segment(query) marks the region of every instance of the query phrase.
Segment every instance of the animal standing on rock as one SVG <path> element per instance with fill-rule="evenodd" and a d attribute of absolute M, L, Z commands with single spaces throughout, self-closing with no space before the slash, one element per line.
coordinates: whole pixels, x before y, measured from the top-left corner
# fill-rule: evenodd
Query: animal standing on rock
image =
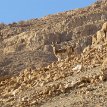
<path fill-rule="evenodd" d="M 67 46 L 67 48 L 65 49 L 56 49 L 56 47 L 54 43 L 52 43 L 53 52 L 56 57 L 57 57 L 58 61 L 61 61 L 62 57 L 61 59 L 62 55 L 63 54 L 67 54 L 67 59 L 69 59 L 69 58 L 74 51 L 73 47 L 71 46 Z"/>

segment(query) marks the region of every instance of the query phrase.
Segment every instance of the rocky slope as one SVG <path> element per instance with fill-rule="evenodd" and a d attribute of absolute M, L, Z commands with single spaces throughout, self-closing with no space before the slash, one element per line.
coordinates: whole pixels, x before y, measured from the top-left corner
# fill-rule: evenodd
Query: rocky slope
<path fill-rule="evenodd" d="M 90 47 L 86 47 L 84 51 L 84 52 L 77 56 L 73 55 L 69 58 L 69 62 L 68 60 L 63 60 L 58 62 L 54 62 L 46 67 L 38 69 L 38 70 L 30 68 L 26 69 L 17 76 L 8 77 L 1 77 L 0 88 L 0 97 L 1 95 L 0 101 L 0 105 L 3 107 L 8 107 L 6 106 L 13 107 L 64 107 L 106 107 L 107 103 L 107 89 L 107 70 L 106 72 L 107 66 L 107 42 L 104 42 L 100 41 L 100 43 L 96 45 L 96 44 L 91 45 Z M 76 67 L 79 66 L 81 67 Z"/>
<path fill-rule="evenodd" d="M 106 107 L 107 105 L 107 75 L 106 71 L 107 61 L 107 39 L 104 33 L 103 36 L 101 32 L 99 35 L 97 31 L 103 31 L 99 29 L 101 29 L 103 24 L 107 19 L 107 1 L 97 2 L 88 7 L 65 12 L 54 15 L 52 15 L 39 19 L 33 19 L 29 21 L 22 21 L 18 23 L 13 23 L 8 25 L 2 24 L 0 26 L 0 49 L 1 53 L 0 58 L 0 105 L 2 107 Z M 66 48 L 68 46 L 72 46 L 74 50 L 68 59 L 66 59 L 66 53 L 60 58 L 63 60 L 58 61 L 53 51 L 52 47 L 52 43 L 56 44 L 58 49 Z"/>
<path fill-rule="evenodd" d="M 13 23 L 8 25 L 2 24 L 0 26 L 0 41 L 1 39 L 0 46 L 0 53 L 1 51 L 0 60 L 0 67 L 1 75 L 7 75 L 16 74 L 27 67 L 32 66 L 35 68 L 43 67 L 57 60 L 53 54 L 51 45 L 53 41 L 54 43 L 58 42 L 59 48 L 62 47 L 66 47 L 66 45 L 73 45 L 75 46 L 75 50 L 77 53 L 81 53 L 81 52 L 86 46 L 91 44 L 91 36 L 96 33 L 96 31 L 100 29 L 102 24 L 104 23 L 104 21 L 107 17 L 107 11 L 106 2 L 98 2 L 86 8 L 85 8 L 73 10 L 62 13 L 61 13 L 54 15 L 47 16 L 40 19 L 34 19 L 27 21 L 22 21 L 17 23 Z"/>

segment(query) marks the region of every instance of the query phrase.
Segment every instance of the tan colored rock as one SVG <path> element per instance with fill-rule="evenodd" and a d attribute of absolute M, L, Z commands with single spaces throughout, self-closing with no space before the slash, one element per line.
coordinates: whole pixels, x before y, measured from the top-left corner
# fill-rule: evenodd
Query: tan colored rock
<path fill-rule="evenodd" d="M 106 22 L 102 25 L 102 29 L 100 29 L 106 33 L 107 31 L 107 22 Z"/>
<path fill-rule="evenodd" d="M 59 89 L 62 93 L 65 92 L 65 88 L 64 84 L 60 83 L 58 87 L 58 91 Z"/>
<path fill-rule="evenodd" d="M 104 71 L 107 71 L 107 58 L 103 61 L 101 69 Z"/>
<path fill-rule="evenodd" d="M 99 30 L 98 32 L 97 30 L 97 44 L 105 41 L 106 37 L 105 39 L 105 32 L 103 30 Z"/>
<path fill-rule="evenodd" d="M 83 66 L 81 65 L 77 65 L 71 70 L 79 72 L 82 70 Z"/>
<path fill-rule="evenodd" d="M 59 67 L 63 67 L 64 66 L 64 62 L 60 62 L 60 64 L 59 62 L 57 66 Z"/>
<path fill-rule="evenodd" d="M 104 81 L 105 79 L 104 75 L 100 75 L 99 78 L 100 81 Z"/>
<path fill-rule="evenodd" d="M 103 48 L 103 45 L 98 44 L 93 47 L 93 48 L 99 50 L 97 51 L 102 52 Z"/>
<path fill-rule="evenodd" d="M 17 93 L 21 91 L 19 90 L 23 87 L 19 86 L 21 87 L 16 88 L 18 89 L 12 90 L 11 94 L 15 96 L 16 96 Z"/>
<path fill-rule="evenodd" d="M 101 76 L 100 74 L 99 78 L 101 81 L 106 81 L 107 79 L 107 69 L 105 70 L 103 70 Z"/>
<path fill-rule="evenodd" d="M 97 43 L 97 34 L 96 34 L 92 36 L 92 45 Z"/>
<path fill-rule="evenodd" d="M 55 74 L 55 77 L 54 75 L 53 79 L 55 82 L 58 78 L 59 80 L 59 75 Z"/>
<path fill-rule="evenodd" d="M 15 47 L 13 46 L 7 46 L 9 47 L 5 47 L 3 51 L 4 54 L 7 54 L 15 52 Z"/>
<path fill-rule="evenodd" d="M 51 74 L 49 74 L 51 73 L 47 74 L 46 79 L 50 79 L 51 78 Z"/>
<path fill-rule="evenodd" d="M 88 47 L 84 48 L 83 53 L 84 53 L 90 50 L 90 46 L 86 46 Z"/>

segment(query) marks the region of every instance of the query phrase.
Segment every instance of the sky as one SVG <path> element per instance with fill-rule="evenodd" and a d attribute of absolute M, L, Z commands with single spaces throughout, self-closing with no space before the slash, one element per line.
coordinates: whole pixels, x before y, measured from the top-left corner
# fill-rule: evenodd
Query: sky
<path fill-rule="evenodd" d="M 73 10 L 73 9 L 85 7 L 95 2 L 97 0 L 1 0 L 0 3 L 0 23 L 9 23 L 16 22 L 24 20 L 27 20 L 35 18 L 40 18 L 46 16 L 50 14 L 54 14 L 60 12 L 68 11 L 69 10 Z"/>

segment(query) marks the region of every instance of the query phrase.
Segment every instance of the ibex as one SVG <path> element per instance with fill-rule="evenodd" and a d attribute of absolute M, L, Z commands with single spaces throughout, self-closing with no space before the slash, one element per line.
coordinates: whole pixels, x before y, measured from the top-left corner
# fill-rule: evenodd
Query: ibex
<path fill-rule="evenodd" d="M 56 47 L 54 43 L 52 43 L 53 52 L 56 57 L 57 57 L 58 61 L 62 60 L 61 59 L 62 54 L 67 54 L 67 57 L 65 58 L 69 58 L 74 51 L 73 47 L 71 46 L 67 46 L 67 48 L 63 49 L 56 49 Z"/>

